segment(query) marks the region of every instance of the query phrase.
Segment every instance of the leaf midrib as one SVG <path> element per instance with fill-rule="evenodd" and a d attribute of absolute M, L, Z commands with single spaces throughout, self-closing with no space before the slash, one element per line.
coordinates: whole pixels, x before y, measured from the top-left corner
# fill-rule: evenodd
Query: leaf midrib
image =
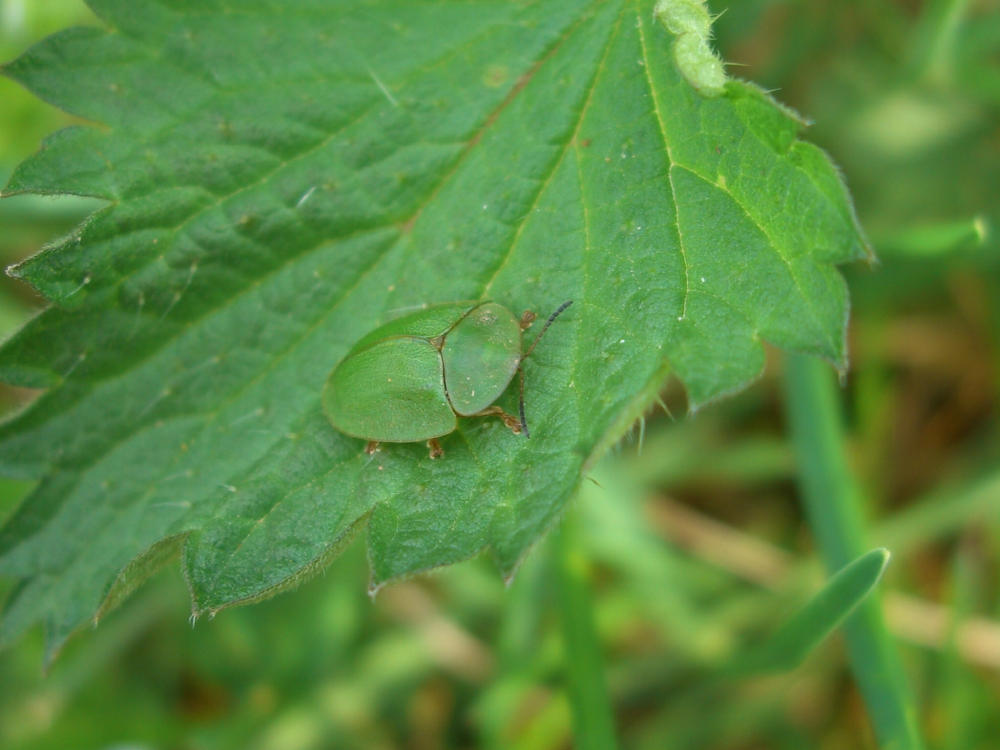
<path fill-rule="evenodd" d="M 676 190 L 673 179 L 674 167 L 684 169 L 700 179 L 708 185 L 725 193 L 765 238 L 770 246 L 786 268 L 801 300 L 806 302 L 816 331 L 825 331 L 816 309 L 815 300 L 804 292 L 799 277 L 781 245 L 774 240 L 766 229 L 748 210 L 741 200 L 730 191 L 729 186 L 710 179 L 689 165 L 681 164 L 674 159 L 665 121 L 657 92 L 650 73 L 648 45 L 645 32 L 645 25 L 640 16 L 637 20 L 638 31 L 643 59 L 643 72 L 652 98 L 654 109 L 665 150 L 669 161 L 669 181 L 675 212 L 677 233 L 685 268 L 685 290 L 682 317 L 686 319 L 686 310 L 690 287 L 689 270 L 682 232 Z M 757 324 L 744 310 L 739 310 L 730 304 L 730 308 L 738 312 L 747 322 L 755 337 L 761 336 Z M 834 341 L 828 341 L 834 351 L 837 347 Z"/>
<path fill-rule="evenodd" d="M 279 355 L 268 360 L 267 366 L 258 371 L 253 378 L 243 383 L 211 412 L 186 412 L 158 418 L 157 422 L 194 416 L 200 414 L 204 415 L 204 423 L 192 437 L 189 444 L 194 444 L 210 427 L 229 404 L 269 372 L 290 353 L 297 350 L 299 344 L 316 330 L 329 315 L 337 308 L 365 277 L 373 271 L 395 244 L 389 241 L 385 248 L 359 276 L 351 287 L 341 292 L 337 297 L 300 336 Z M 510 104 L 519 92 L 525 88 L 528 82 L 521 75 L 512 90 L 515 96 L 505 98 L 495 111 L 489 113 L 451 169 L 444 174 L 440 182 L 428 193 L 428 197 L 416 210 L 408 223 L 415 220 L 440 189 L 458 170 L 462 161 L 481 138 L 482 133 L 496 120 L 499 113 Z M 346 237 L 336 238 L 327 238 L 276 267 L 247 286 L 236 295 L 228 298 L 226 304 L 211 308 L 201 317 L 205 317 L 232 304 L 235 300 L 259 287 L 261 282 L 288 265 L 329 242 L 343 241 Z M 102 452 L 92 456 L 89 462 L 76 466 L 74 483 L 66 489 L 67 495 L 77 488 L 87 471 L 98 461 L 135 434 L 137 430 L 105 444 Z M 552 48 L 541 55 L 529 72 L 536 72 L 540 65 L 552 57 L 555 51 L 571 37 L 573 32 L 591 15 L 585 12 L 553 43 Z M 610 34 L 603 51 L 601 64 L 595 67 L 595 75 L 586 90 L 588 103 L 609 50 L 624 14 L 624 6 L 614 33 Z M 570 136 L 559 158 L 551 168 L 547 177 L 539 191 L 540 196 L 575 139 Z M 133 507 L 139 507 L 150 498 L 160 477 L 151 481 L 149 485 L 134 502 Z M 120 377 L 174 341 L 180 333 L 165 339 L 164 346 L 151 352 L 149 356 L 133 363 L 131 367 L 117 373 L 114 377 Z M 307 485 L 309 481 L 285 493 L 275 500 L 268 509 L 269 514 L 296 491 Z M 173 468 L 185 451 L 179 449 L 175 456 L 165 468 L 164 473 Z M 73 562 L 81 556 L 87 547 L 83 547 L 67 563 L 62 570 L 72 567 Z M 578 131 L 586 106 L 578 114 L 573 133 Z M 530 218 L 530 212 L 526 212 L 518 226 L 518 236 L 521 228 Z M 88 383 L 89 388 L 81 397 L 105 379 Z M 251 525 L 250 530 L 240 544 L 244 543 L 255 527 Z M 374 229 L 366 229 L 362 232 L 371 232 L 389 227 L 379 227 Z M 280 438 L 271 445 L 281 444 Z M 513 241 L 507 253 L 513 251 Z M 208 517 L 217 519 L 217 515 Z"/>
<path fill-rule="evenodd" d="M 586 88 L 585 101 L 578 114 L 572 131 L 558 157 L 548 169 L 547 179 L 539 181 L 540 186 L 530 207 L 525 212 L 501 262 L 491 278 L 484 286 L 481 298 L 486 299 L 489 287 L 499 271 L 511 256 L 526 223 L 530 220 L 533 208 L 544 193 L 562 162 L 571 145 L 575 144 L 576 137 L 608 53 L 617 35 L 624 12 L 624 4 L 614 31 L 609 35 L 590 83 Z M 580 18 L 535 62 L 527 72 L 520 77 L 510 93 L 498 107 L 485 118 L 483 125 L 469 142 L 469 147 L 461 154 L 452 168 L 430 193 L 427 199 L 407 224 L 415 223 L 423 209 L 458 170 L 462 162 L 480 140 L 482 134 L 496 120 L 499 115 L 528 84 L 530 80 L 546 61 L 552 58 L 558 50 L 587 19 L 589 14 L 581 14 Z M 228 562 L 249 538 L 262 521 L 299 489 L 310 482 L 292 488 L 275 499 L 261 518 L 248 527 L 248 531 L 227 557 Z M 478 465 L 482 465 L 469 444 L 470 454 Z M 487 541 L 478 551 L 488 548 L 491 542 Z M 457 515 L 453 520 L 453 528 L 458 522 Z M 463 439 L 469 443 L 463 433 Z"/>

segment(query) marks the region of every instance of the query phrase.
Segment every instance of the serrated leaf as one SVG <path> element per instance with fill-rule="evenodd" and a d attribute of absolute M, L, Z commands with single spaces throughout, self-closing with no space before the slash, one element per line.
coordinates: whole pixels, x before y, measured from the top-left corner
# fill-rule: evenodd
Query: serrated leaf
<path fill-rule="evenodd" d="M 652 2 L 505 2 L 337 3 L 321 0 L 222 2 L 90 0 L 108 28 L 64 31 L 5 68 L 39 96 L 102 125 L 59 132 L 14 174 L 7 191 L 71 192 L 108 198 L 109 204 L 76 232 L 13 270 L 55 303 L 0 350 L 0 374 L 13 383 L 51 388 L 28 410 L 0 428 L 0 469 L 14 476 L 42 478 L 38 489 L 0 534 L 0 571 L 23 581 L 7 605 L 0 636 L 8 641 L 36 621 L 45 623 L 52 647 L 179 547 L 197 614 L 268 595 L 320 567 L 359 528 L 367 526 L 373 585 L 489 550 L 506 576 L 559 514 L 590 457 L 617 437 L 651 400 L 669 368 L 682 379 L 695 406 L 754 380 L 763 365 L 762 340 L 844 362 L 845 287 L 833 264 L 866 255 L 845 189 L 825 155 L 795 137 L 801 124 L 750 85 L 730 81 L 723 96 L 704 99 L 676 71 L 668 28 L 654 19 Z M 443 439 L 445 459 L 431 462 L 423 445 L 387 445 L 371 459 L 362 442 L 336 433 L 322 416 L 320 396 L 325 377 L 355 340 L 395 314 L 423 304 L 486 297 L 543 315 L 565 299 L 576 300 L 526 364 L 531 440 L 514 437 L 497 420 L 463 419 L 459 431 Z"/>

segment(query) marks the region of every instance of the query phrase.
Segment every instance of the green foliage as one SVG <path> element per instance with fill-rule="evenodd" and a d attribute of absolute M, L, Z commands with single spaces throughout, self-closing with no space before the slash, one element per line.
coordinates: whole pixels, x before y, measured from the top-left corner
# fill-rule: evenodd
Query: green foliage
<path fill-rule="evenodd" d="M 796 453 L 803 503 L 823 559 L 828 568 L 836 570 L 851 565 L 867 544 L 865 526 L 863 493 L 848 462 L 840 417 L 837 391 L 830 374 L 813 360 L 792 354 L 786 360 L 785 395 L 790 435 Z M 884 613 L 877 599 L 871 598 L 862 602 L 844 624 L 844 633 L 853 672 L 872 718 L 877 737 L 883 745 L 904 750 L 920 750 L 924 747 L 916 723 L 912 696 L 895 646 L 887 630 Z"/>
<path fill-rule="evenodd" d="M 888 549 L 874 549 L 846 565 L 832 576 L 825 586 L 789 618 L 766 640 L 748 650 L 745 657 L 733 665 L 733 671 L 782 671 L 797 668 L 817 646 L 838 627 L 847 615 L 868 596 L 882 577 L 890 557 Z"/>
<path fill-rule="evenodd" d="M 42 482 L 0 534 L 1 572 L 23 581 L 7 603 L 1 633 L 7 642 L 36 622 L 44 622 L 51 649 L 114 597 L 179 549 L 195 615 L 267 596 L 323 566 L 366 523 L 373 585 L 490 550 L 505 577 L 558 516 L 585 466 L 644 410 L 670 368 L 683 382 L 694 406 L 741 388 L 761 372 L 764 341 L 823 356 L 843 367 L 847 294 L 833 264 L 866 256 L 840 177 L 820 150 L 795 139 L 799 123 L 751 85 L 731 83 L 724 98 L 704 99 L 678 74 L 668 50 L 672 39 L 647 2 L 369 5 L 247 2 L 234 14 L 224 2 L 178 3 L 91 0 L 105 27 L 61 31 L 6 67 L 4 71 L 48 101 L 101 125 L 60 131 L 14 173 L 6 192 L 75 193 L 109 201 L 78 230 L 13 270 L 54 303 L 0 350 L 0 374 L 13 384 L 49 390 L 27 410 L 0 428 L 0 469 Z M 535 429 L 530 441 L 513 438 L 499 423 L 471 420 L 445 441 L 446 461 L 428 462 L 423 446 L 391 446 L 371 460 L 360 442 L 333 431 L 319 408 L 323 380 L 356 339 L 402 310 L 433 302 L 489 297 L 515 309 L 550 310 L 565 298 L 578 301 L 526 367 Z"/>
<path fill-rule="evenodd" d="M 1000 733 L 996 699 L 1000 468 L 1000 421 L 995 420 L 1000 362 L 1000 202 L 996 124 L 1000 119 L 997 0 L 932 0 L 919 4 L 832 0 L 803 3 L 745 0 L 712 6 L 716 48 L 738 74 L 759 83 L 815 120 L 808 138 L 831 152 L 842 167 L 881 263 L 851 266 L 851 365 L 839 388 L 828 366 L 815 367 L 834 409 L 845 416 L 843 434 L 819 452 L 844 463 L 806 504 L 794 480 L 806 478 L 785 428 L 790 402 L 776 385 L 788 359 L 775 353 L 761 383 L 688 419 L 675 381 L 659 393 L 672 415 L 648 414 L 605 458 L 586 471 L 569 509 L 565 535 L 548 534 L 506 587 L 486 555 L 387 587 L 374 598 L 366 597 L 367 541 L 361 534 L 324 573 L 290 594 L 189 624 L 180 566 L 168 565 L 115 612 L 104 614 L 182 546 L 184 536 L 168 537 L 124 570 L 100 609 L 101 626 L 72 641 L 42 676 L 43 633 L 38 627 L 0 654 L 0 746 L 7 750 L 160 746 L 252 750 L 410 747 L 553 750 L 583 744 L 574 726 L 613 727 L 621 747 L 688 750 L 747 748 L 851 750 L 877 747 L 875 732 L 914 723 L 930 748 L 993 748 Z M 893 560 L 875 591 L 844 621 L 843 637 L 827 638 L 793 672 L 735 674 L 726 667 L 758 652 L 760 642 L 802 646 L 778 625 L 824 585 L 815 540 L 837 540 L 858 544 L 826 565 L 828 573 L 874 546 L 891 548 Z M 7 266 L 70 230 L 101 199 L 24 195 L 0 201 L 0 257 Z M 57 110 L 9 79 L 0 78 L 0 181 L 53 129 L 80 120 Z M 46 34 L 76 22 L 96 23 L 79 0 L 1 0 L 0 60 L 9 60 Z M 0 278 L 0 339 L 44 303 L 28 284 Z M 7 519 L 38 480 L 0 480 L 0 518 Z M 818 438 L 834 411 L 802 401 L 801 416 Z M 906 684 L 882 679 L 886 646 L 901 652 Z M 37 392 L 0 385 L 0 412 L 28 402 Z M 848 535 L 837 516 L 858 500 L 866 521 Z M 900 722 L 885 708 L 912 694 Z M 662 54 L 675 55 L 677 38 L 663 30 Z M 0 575 L 0 600 L 16 589 L 15 579 Z M 201 2 L 162 0 L 163 7 L 203 7 Z M 859 638 L 873 635 L 882 642 L 862 653 Z M 468 14 L 496 9 L 476 0 Z M 774 645 L 786 665 L 793 650 Z M 885 627 L 868 613 L 883 610 Z"/>

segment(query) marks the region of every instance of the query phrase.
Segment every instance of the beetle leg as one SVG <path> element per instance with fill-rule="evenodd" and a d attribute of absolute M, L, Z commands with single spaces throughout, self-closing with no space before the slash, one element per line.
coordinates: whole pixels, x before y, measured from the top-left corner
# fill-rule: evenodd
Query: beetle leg
<path fill-rule="evenodd" d="M 437 439 L 433 438 L 427 441 L 427 445 L 429 449 L 429 457 L 432 459 L 436 459 L 443 456 L 444 452 Z"/>
<path fill-rule="evenodd" d="M 528 329 L 536 318 L 537 317 L 535 313 L 529 310 L 525 310 L 522 315 L 520 322 L 520 328 L 522 332 Z"/>
<path fill-rule="evenodd" d="M 491 406 L 470 416 L 498 416 L 511 431 L 515 434 L 522 434 L 522 428 L 520 419 L 505 412 L 499 406 Z"/>
<path fill-rule="evenodd" d="M 373 455 L 379 447 L 380 443 L 377 441 L 369 441 L 366 446 L 365 451 L 368 455 Z"/>

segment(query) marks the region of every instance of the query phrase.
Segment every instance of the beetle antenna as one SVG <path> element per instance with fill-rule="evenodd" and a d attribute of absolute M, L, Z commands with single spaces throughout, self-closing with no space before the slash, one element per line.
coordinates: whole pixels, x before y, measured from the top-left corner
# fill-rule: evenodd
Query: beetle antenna
<path fill-rule="evenodd" d="M 570 306 L 573 304 L 573 300 L 568 300 L 560 305 L 548 318 L 541 331 L 535 339 L 525 354 L 521 357 L 521 361 L 527 358 L 532 352 L 555 319 Z"/>
<path fill-rule="evenodd" d="M 533 351 L 549 327 L 559 315 L 567 309 L 573 302 L 571 299 L 561 304 L 548 318 L 542 329 L 529 348 L 521 357 L 518 367 L 520 375 L 520 384 L 519 413 L 521 429 L 527 439 L 530 437 L 530 432 L 526 421 L 524 399 L 525 377 L 524 372 L 520 365 Z"/>
<path fill-rule="evenodd" d="M 524 396 L 525 378 L 523 369 L 519 366 L 518 371 L 520 374 L 520 385 L 519 408 L 519 413 L 521 429 L 526 438 L 530 438 L 530 433 L 526 421 Z"/>

